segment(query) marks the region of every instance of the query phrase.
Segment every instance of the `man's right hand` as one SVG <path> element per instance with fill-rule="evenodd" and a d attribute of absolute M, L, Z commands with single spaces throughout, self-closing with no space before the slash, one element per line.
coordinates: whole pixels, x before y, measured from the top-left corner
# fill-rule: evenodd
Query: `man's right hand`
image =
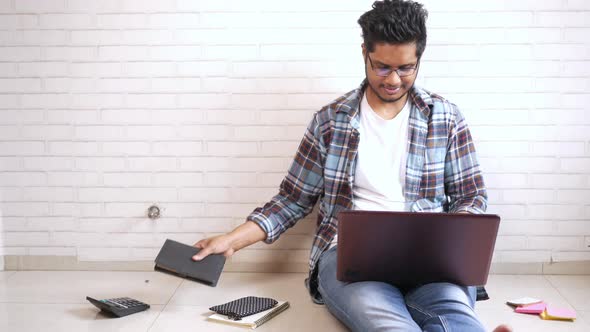
<path fill-rule="evenodd" d="M 222 254 L 226 257 L 229 257 L 239 250 L 266 238 L 266 234 L 262 228 L 255 223 L 250 221 L 248 221 L 235 228 L 232 232 L 214 237 L 203 239 L 194 244 L 194 247 L 202 249 L 191 258 L 195 261 L 199 261 L 211 254 Z"/>

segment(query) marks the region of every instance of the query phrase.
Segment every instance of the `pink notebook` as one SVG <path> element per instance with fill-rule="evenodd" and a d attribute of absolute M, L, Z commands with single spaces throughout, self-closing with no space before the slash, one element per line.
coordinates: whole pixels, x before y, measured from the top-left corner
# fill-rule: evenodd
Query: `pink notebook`
<path fill-rule="evenodd" d="M 518 313 L 535 314 L 540 314 L 545 311 L 545 310 L 547 306 L 545 302 L 539 302 L 541 303 L 537 303 L 529 305 L 517 307 L 514 311 Z"/>
<path fill-rule="evenodd" d="M 573 321 L 576 317 L 576 312 L 573 310 L 565 308 L 558 308 L 551 306 L 547 306 L 545 310 L 541 313 L 541 317 L 542 319 L 551 320 L 568 320 Z"/>

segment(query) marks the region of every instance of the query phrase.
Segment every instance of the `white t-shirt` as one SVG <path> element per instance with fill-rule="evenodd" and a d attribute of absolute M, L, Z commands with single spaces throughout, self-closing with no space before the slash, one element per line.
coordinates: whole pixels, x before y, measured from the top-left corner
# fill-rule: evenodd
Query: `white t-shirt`
<path fill-rule="evenodd" d="M 390 211 L 409 211 L 409 206 L 404 197 L 405 173 L 407 154 L 407 145 L 408 123 L 411 105 L 409 100 L 400 112 L 393 119 L 387 120 L 380 117 L 369 105 L 365 94 L 362 99 L 360 107 L 360 123 L 359 127 L 360 139 L 356 160 L 355 179 L 353 186 L 353 210 Z M 337 244 L 337 234 L 332 242 L 331 247 Z"/>

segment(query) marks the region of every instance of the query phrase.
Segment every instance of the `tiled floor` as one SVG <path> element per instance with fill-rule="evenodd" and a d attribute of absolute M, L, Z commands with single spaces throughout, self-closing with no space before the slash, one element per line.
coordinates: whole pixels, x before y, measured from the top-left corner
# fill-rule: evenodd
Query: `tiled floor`
<path fill-rule="evenodd" d="M 263 331 L 347 331 L 344 327 L 321 306 L 311 303 L 303 284 L 305 274 L 224 273 L 218 285 L 214 288 L 155 272 L 24 271 L 20 272 L 5 271 L 0 273 L 0 331 L 12 332 L 39 331 L 49 332 L 54 331 L 148 331 L 152 332 L 171 331 L 245 331 L 246 329 L 224 325 L 207 321 L 208 307 L 248 295 L 266 296 L 289 301 L 292 307 L 256 330 Z M 487 287 L 492 299 L 477 303 L 476 310 L 489 331 L 500 323 L 509 323 L 517 331 L 580 331 L 590 331 L 590 276 L 491 275 Z M 537 297 L 545 300 L 551 304 L 576 309 L 579 318 L 574 322 L 545 321 L 534 315 L 515 314 L 504 302 L 508 299 L 523 296 Z M 115 319 L 104 316 L 84 299 L 88 295 L 99 298 L 128 296 L 150 303 L 151 308 L 138 314 Z"/>

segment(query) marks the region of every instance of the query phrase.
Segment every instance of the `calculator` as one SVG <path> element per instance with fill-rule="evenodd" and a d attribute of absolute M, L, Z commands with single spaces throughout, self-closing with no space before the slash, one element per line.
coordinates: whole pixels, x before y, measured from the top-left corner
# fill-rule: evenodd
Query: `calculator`
<path fill-rule="evenodd" d="M 150 308 L 149 304 L 127 297 L 115 298 L 98 300 L 87 296 L 86 299 L 91 303 L 102 311 L 108 313 L 117 317 L 121 317 L 125 316 L 146 310 Z"/>

